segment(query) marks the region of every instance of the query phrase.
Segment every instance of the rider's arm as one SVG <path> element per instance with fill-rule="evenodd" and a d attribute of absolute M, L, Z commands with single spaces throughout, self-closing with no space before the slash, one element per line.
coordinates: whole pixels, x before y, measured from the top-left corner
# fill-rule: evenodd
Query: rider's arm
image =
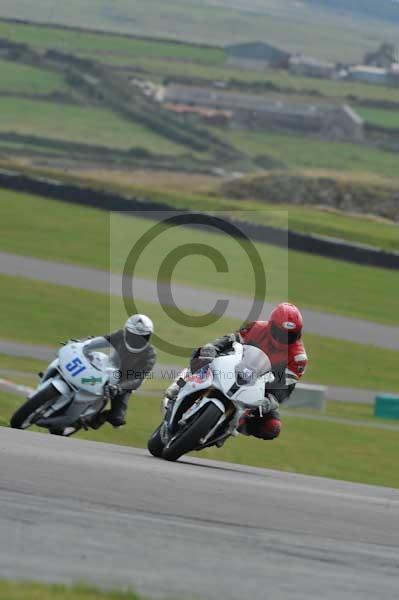
<path fill-rule="evenodd" d="M 86 349 L 95 350 L 101 348 L 108 348 L 109 346 L 109 338 L 106 336 L 97 336 L 99 337 L 92 338 L 86 345 Z"/>
<path fill-rule="evenodd" d="M 232 333 L 218 338 L 210 343 L 206 344 L 207 348 L 213 346 L 215 349 L 217 354 L 230 351 L 233 347 L 234 342 L 239 341 L 238 335 L 236 333 Z M 194 350 L 191 356 L 192 359 L 198 357 L 202 348 L 200 347 Z"/>
<path fill-rule="evenodd" d="M 274 372 L 275 378 L 275 382 L 272 384 L 267 384 L 265 388 L 266 393 L 271 392 L 280 404 L 281 403 L 287 400 L 294 390 L 296 385 L 306 370 L 307 362 L 307 356 L 304 349 L 299 349 L 298 351 L 294 351 L 289 357 L 287 368 L 278 369 Z"/>
<path fill-rule="evenodd" d="M 297 383 L 299 379 L 291 370 L 287 368 L 288 369 L 278 370 L 274 371 L 275 380 L 273 383 L 265 385 L 265 395 L 272 395 L 276 399 L 279 404 L 287 400 L 294 390 Z"/>
<path fill-rule="evenodd" d="M 150 374 L 154 367 L 156 362 L 156 353 L 153 347 L 151 345 L 147 350 L 145 358 L 142 364 L 136 369 L 132 369 L 131 374 L 131 378 L 127 372 L 127 377 L 125 381 L 120 385 L 122 391 L 129 391 L 129 392 L 137 390 L 141 385 L 144 379 Z"/>

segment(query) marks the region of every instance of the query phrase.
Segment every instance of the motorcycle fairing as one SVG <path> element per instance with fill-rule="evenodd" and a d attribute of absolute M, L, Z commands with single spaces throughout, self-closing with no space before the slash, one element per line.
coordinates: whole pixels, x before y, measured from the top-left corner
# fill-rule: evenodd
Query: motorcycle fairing
<path fill-rule="evenodd" d="M 173 429 L 173 424 L 175 421 L 176 415 L 181 408 L 187 398 L 193 394 L 200 392 L 211 387 L 213 379 L 213 372 L 207 367 L 195 373 L 191 373 L 190 369 L 186 369 L 182 372 L 181 376 L 186 382 L 184 386 L 180 391 L 170 411 L 167 411 L 166 418 L 169 428 Z"/>

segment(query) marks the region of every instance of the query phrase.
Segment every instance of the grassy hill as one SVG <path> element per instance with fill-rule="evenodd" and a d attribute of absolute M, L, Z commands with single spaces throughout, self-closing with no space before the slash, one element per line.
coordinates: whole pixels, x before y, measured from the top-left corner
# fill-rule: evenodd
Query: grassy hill
<path fill-rule="evenodd" d="M 335 179 L 321 174 L 317 177 L 317 171 L 312 171 L 310 175 L 303 173 L 271 172 L 265 175 L 244 177 L 226 182 L 220 190 L 224 195 L 238 200 L 251 199 L 266 203 L 279 204 L 290 204 L 299 206 L 308 205 L 322 206 L 334 210 L 340 210 L 360 214 L 370 214 L 374 211 L 380 217 L 399 222 L 398 187 L 392 184 L 384 186 L 383 183 L 374 182 L 370 179 L 366 181 L 352 177 L 337 176 Z"/>
<path fill-rule="evenodd" d="M 358 60 L 366 50 L 372 49 L 382 41 L 396 39 L 395 26 L 370 14 L 366 20 L 352 12 L 349 17 L 341 11 L 333 11 L 328 7 L 305 2 L 300 3 L 293 0 L 262 0 L 236 0 L 209 2 L 205 0 L 173 0 L 167 3 L 162 0 L 120 0 L 111 7 L 88 0 L 72 0 L 49 9 L 48 0 L 37 0 L 33 11 L 31 2 L 23 0 L 16 4 L 13 0 L 2 0 L 0 14 L 4 17 L 23 19 L 121 32 L 125 33 L 192 41 L 221 45 L 257 39 L 267 40 L 271 43 L 284 46 L 293 51 L 338 60 Z"/>
<path fill-rule="evenodd" d="M 9 165 L 13 161 L 77 172 L 81 176 L 96 170 L 102 177 L 109 172 L 108 184 L 115 179 L 109 169 L 119 169 L 132 178 L 131 192 L 149 197 L 158 196 L 159 189 L 153 183 L 143 190 L 134 183 L 134 171 L 140 169 L 174 171 L 177 181 L 173 195 L 166 200 L 173 205 L 209 209 L 236 210 L 235 203 L 220 196 L 216 181 L 206 196 L 196 197 L 195 188 L 179 194 L 178 173 L 193 172 L 212 174 L 217 170 L 227 172 L 285 168 L 289 180 L 292 170 L 303 171 L 325 170 L 326 176 L 337 180 L 337 172 L 353 173 L 357 179 L 385 178 L 384 185 L 396 189 L 397 154 L 376 147 L 275 132 L 259 132 L 209 127 L 196 118 L 186 118 L 164 110 L 131 82 L 132 75 L 160 82 L 169 77 L 192 77 L 200 74 L 207 79 L 225 79 L 235 88 L 268 92 L 278 99 L 290 95 L 293 100 L 312 102 L 314 97 L 329 102 L 349 96 L 363 103 L 389 101 L 393 108 L 362 107 L 358 111 L 372 124 L 395 127 L 399 122 L 399 90 L 356 84 L 302 78 L 271 70 L 259 73 L 225 67 L 223 50 L 216 47 L 131 37 L 112 34 L 0 21 L 0 46 L 4 50 L 0 62 L 0 157 Z M 288 224 L 294 230 L 327 234 L 392 249 L 398 247 L 394 225 L 362 219 L 356 220 L 341 214 L 333 216 L 320 209 L 300 206 L 292 208 L 291 197 L 280 207 L 289 211 Z M 256 199 L 247 194 L 245 204 L 240 203 L 241 209 L 264 210 L 269 198 Z M 389 216 L 371 207 L 369 212 Z M 271 221 L 280 226 L 279 218 L 274 215 Z M 316 197 L 309 199 L 308 204 L 318 204 Z"/>

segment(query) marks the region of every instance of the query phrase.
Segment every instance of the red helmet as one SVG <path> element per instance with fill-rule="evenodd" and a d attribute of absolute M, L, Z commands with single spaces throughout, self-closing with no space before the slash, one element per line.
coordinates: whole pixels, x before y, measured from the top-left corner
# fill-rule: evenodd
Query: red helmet
<path fill-rule="evenodd" d="M 280 303 L 274 308 L 269 317 L 271 335 L 277 344 L 285 346 L 292 344 L 299 340 L 302 334 L 303 324 L 303 319 L 299 310 L 295 305 L 288 303 Z"/>

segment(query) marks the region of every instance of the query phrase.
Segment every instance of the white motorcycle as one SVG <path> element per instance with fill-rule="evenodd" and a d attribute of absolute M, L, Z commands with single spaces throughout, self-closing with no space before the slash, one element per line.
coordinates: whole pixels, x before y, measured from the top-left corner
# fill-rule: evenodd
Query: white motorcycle
<path fill-rule="evenodd" d="M 262 409 L 265 405 L 265 385 L 274 381 L 269 358 L 262 350 L 253 346 L 234 343 L 233 353 L 216 357 L 206 365 L 195 371 L 188 369 L 184 370 L 181 376 L 181 388 L 175 401 L 166 402 L 163 422 L 154 432 L 146 445 L 152 455 L 174 462 L 183 455 L 194 450 L 198 451 L 211 446 L 222 446 L 228 437 L 238 435 L 239 422 L 248 409 L 258 409 L 262 415 Z"/>
<path fill-rule="evenodd" d="M 108 356 L 105 352 L 91 351 L 88 347 L 90 340 L 82 342 L 72 340 L 58 350 L 58 357 L 50 363 L 42 377 L 40 383 L 34 392 L 13 415 L 10 421 L 11 428 L 26 429 L 34 425 L 46 428 L 52 432 L 65 436 L 71 435 L 83 427 L 87 429 L 91 426 L 96 429 L 105 422 L 107 413 L 103 412 L 108 400 L 103 387 L 115 377 L 118 367 L 117 354 L 111 351 Z M 93 424 L 96 416 L 96 425 Z"/>

